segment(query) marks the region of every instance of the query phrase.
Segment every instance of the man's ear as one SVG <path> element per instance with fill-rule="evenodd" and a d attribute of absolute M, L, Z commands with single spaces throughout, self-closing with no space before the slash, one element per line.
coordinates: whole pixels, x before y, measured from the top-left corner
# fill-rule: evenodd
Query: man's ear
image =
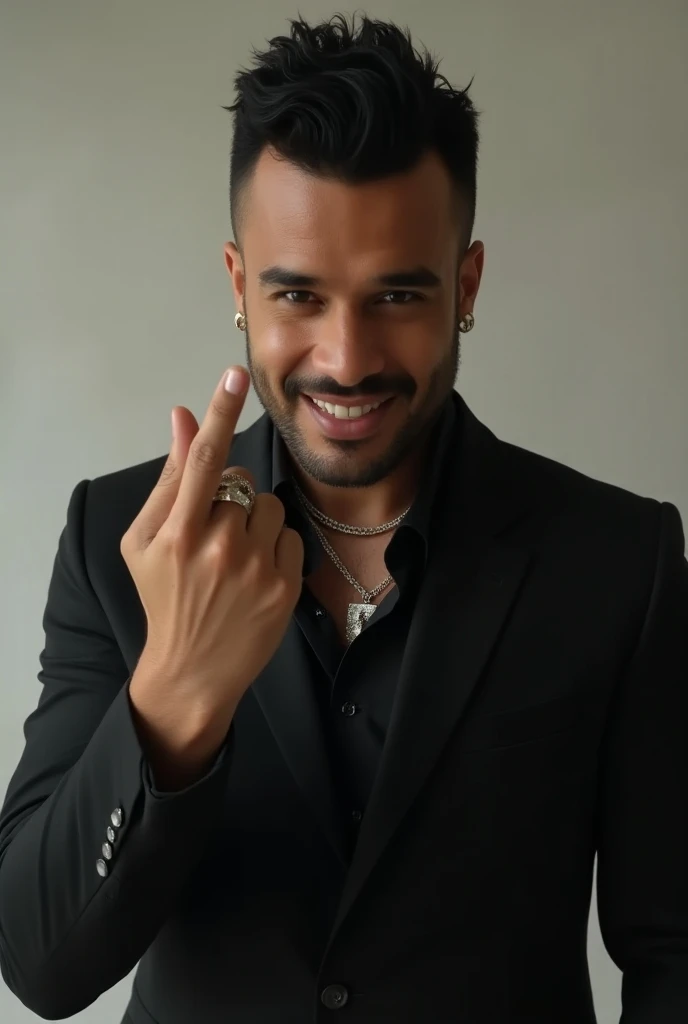
<path fill-rule="evenodd" d="M 227 242 L 224 247 L 225 263 L 231 280 L 235 298 L 236 307 L 238 312 L 245 313 L 244 303 L 245 285 L 245 276 L 242 256 L 234 242 Z"/>

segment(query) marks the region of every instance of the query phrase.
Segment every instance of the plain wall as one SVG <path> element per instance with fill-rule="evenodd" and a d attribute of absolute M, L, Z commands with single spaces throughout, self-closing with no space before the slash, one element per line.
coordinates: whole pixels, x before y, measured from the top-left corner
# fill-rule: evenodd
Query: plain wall
<path fill-rule="evenodd" d="M 4 669 L 0 681 L 0 786 L 3 790 L 23 748 L 22 722 L 37 701 L 43 612 L 50 572 L 70 493 L 77 482 L 162 454 L 169 448 L 169 410 L 185 403 L 200 417 L 224 367 L 243 358 L 243 337 L 233 327 L 234 304 L 223 261 L 222 244 L 231 237 L 227 195 L 228 162 L 233 73 L 250 59 L 250 46 L 285 31 L 289 16 L 324 17 L 337 9 L 304 0 L 243 5 L 236 0 L 113 0 L 106 2 L 7 0 L 0 5 L 0 537 L 3 579 L 0 630 Z M 460 87 L 475 76 L 471 94 L 483 115 L 476 233 L 486 244 L 486 269 L 473 332 L 465 338 L 459 388 L 476 414 L 501 437 L 642 494 L 674 502 L 688 520 L 688 288 L 688 6 L 685 0 L 548 0 L 425 0 L 378 3 L 366 12 L 410 25 L 414 35 L 443 57 L 442 71 Z M 603 951 L 593 907 L 590 934 L 591 965 L 600 1024 L 618 1021 L 620 976 Z M 119 1021 L 128 997 L 128 978 L 74 1019 L 94 1024 Z M 7 1024 L 36 1020 L 0 983 L 0 1020 Z M 245 426 L 260 412 L 252 396 L 242 417 Z"/>

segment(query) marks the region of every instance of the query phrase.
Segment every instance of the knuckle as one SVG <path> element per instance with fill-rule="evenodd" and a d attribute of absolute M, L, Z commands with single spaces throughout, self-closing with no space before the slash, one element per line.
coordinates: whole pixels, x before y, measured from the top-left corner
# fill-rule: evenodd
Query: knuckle
<path fill-rule="evenodd" d="M 277 496 L 270 492 L 267 492 L 256 495 L 255 504 L 259 504 L 265 512 L 269 514 L 270 518 L 283 523 L 285 516 L 285 509 L 283 503 Z"/>
<path fill-rule="evenodd" d="M 291 603 L 293 595 L 293 585 L 285 576 L 277 576 L 273 584 L 272 591 L 273 602 L 279 606 Z"/>
<path fill-rule="evenodd" d="M 227 562 L 232 552 L 233 545 L 231 536 L 229 532 L 221 531 L 215 531 L 208 537 L 203 550 L 208 561 L 212 564 Z"/>
<path fill-rule="evenodd" d="M 261 550 L 256 548 L 248 553 L 244 563 L 244 571 L 246 579 L 253 585 L 259 585 L 263 583 L 266 577 L 266 560 Z"/>
<path fill-rule="evenodd" d="M 158 482 L 158 485 L 163 487 L 168 486 L 175 480 L 178 474 L 178 465 L 175 459 L 170 455 L 163 466 Z"/>
<path fill-rule="evenodd" d="M 231 414 L 231 408 L 222 400 L 216 396 L 211 399 L 209 406 L 209 412 L 214 417 L 225 421 Z"/>
<path fill-rule="evenodd" d="M 213 471 L 220 470 L 223 466 L 224 460 L 221 454 L 215 446 L 208 441 L 202 440 L 194 440 L 189 449 L 188 457 L 191 461 L 192 465 L 199 469 Z"/>
<path fill-rule="evenodd" d="M 158 536 L 167 551 L 174 556 L 180 558 L 188 555 L 191 548 L 191 539 L 189 533 L 182 524 L 168 520 L 159 531 Z"/>

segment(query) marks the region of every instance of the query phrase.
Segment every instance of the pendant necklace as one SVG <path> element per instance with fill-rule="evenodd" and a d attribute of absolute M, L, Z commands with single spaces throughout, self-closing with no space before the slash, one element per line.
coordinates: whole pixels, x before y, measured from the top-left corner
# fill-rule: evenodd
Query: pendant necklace
<path fill-rule="evenodd" d="M 327 516 L 314 506 L 294 482 L 296 494 L 306 511 L 312 526 L 324 549 L 336 567 L 363 599 L 362 602 L 351 602 L 348 606 L 345 636 L 348 646 L 359 634 L 378 606 L 371 601 L 383 592 L 394 581 L 391 574 L 370 591 L 366 590 L 355 578 L 345 566 L 317 523 L 327 526 L 331 529 L 345 534 L 359 536 L 373 536 L 389 532 L 400 524 L 409 511 L 411 506 L 394 519 L 377 527 L 357 527 L 337 521 Z"/>

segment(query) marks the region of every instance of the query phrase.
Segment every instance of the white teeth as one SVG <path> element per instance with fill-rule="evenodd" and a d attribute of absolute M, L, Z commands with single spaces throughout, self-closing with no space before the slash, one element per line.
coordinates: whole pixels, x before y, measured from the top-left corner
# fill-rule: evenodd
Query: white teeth
<path fill-rule="evenodd" d="M 356 418 L 366 414 L 373 410 L 379 408 L 380 402 L 363 406 L 353 407 L 342 406 L 324 402 L 313 398 L 316 405 L 322 410 L 327 412 L 336 418 Z"/>

